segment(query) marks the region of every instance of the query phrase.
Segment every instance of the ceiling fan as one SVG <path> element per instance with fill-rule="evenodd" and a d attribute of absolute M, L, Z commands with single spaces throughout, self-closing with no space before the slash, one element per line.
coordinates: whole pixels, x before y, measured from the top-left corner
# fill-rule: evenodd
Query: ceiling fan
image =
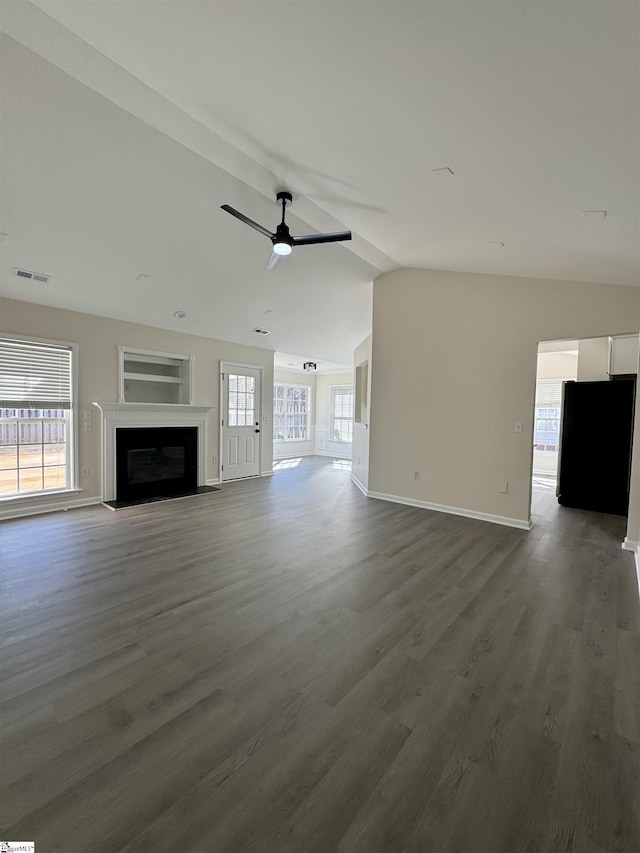
<path fill-rule="evenodd" d="M 303 236 L 292 236 L 285 222 L 285 210 L 292 202 L 292 194 L 286 191 L 277 192 L 276 203 L 282 206 L 282 220 L 273 233 L 228 205 L 221 205 L 222 209 L 269 238 L 273 245 L 272 253 L 264 269 L 273 269 L 281 256 L 289 255 L 296 246 L 317 244 L 351 240 L 352 236 L 351 231 L 312 234 Z"/>

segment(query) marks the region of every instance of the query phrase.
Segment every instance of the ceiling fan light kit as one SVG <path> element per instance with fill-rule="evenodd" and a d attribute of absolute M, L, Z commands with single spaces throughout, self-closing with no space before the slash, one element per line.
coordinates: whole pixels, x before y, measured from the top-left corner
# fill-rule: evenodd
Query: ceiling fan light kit
<path fill-rule="evenodd" d="M 228 205 L 222 205 L 221 209 L 268 237 L 272 243 L 272 253 L 264 269 L 273 269 L 281 257 L 291 254 L 293 247 L 298 246 L 352 240 L 351 231 L 346 231 L 297 236 L 292 236 L 285 221 L 285 210 L 292 202 L 292 195 L 287 191 L 279 191 L 276 196 L 276 203 L 282 207 L 282 218 L 274 233 Z"/>

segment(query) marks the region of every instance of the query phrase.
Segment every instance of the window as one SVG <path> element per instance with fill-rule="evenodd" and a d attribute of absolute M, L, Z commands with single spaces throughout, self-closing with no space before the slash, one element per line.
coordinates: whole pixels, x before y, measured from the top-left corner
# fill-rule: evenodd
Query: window
<path fill-rule="evenodd" d="M 557 454 L 559 446 L 562 385 L 562 380 L 539 380 L 536 387 L 535 429 L 534 438 L 534 446 L 537 451 L 553 452 Z"/>
<path fill-rule="evenodd" d="M 354 410 L 354 399 L 353 386 L 331 386 L 331 416 L 330 439 L 334 441 L 352 442 Z"/>
<path fill-rule="evenodd" d="M 73 346 L 9 338 L 0 338 L 0 498 L 29 494 L 36 494 L 72 488 L 73 482 L 73 405 L 72 394 Z"/>
<path fill-rule="evenodd" d="M 253 426 L 255 417 L 255 378 L 251 376 L 233 374 L 229 374 L 228 419 L 228 426 Z"/>
<path fill-rule="evenodd" d="M 311 388 L 307 386 L 274 383 L 274 414 L 273 419 L 274 441 L 300 441 L 309 439 L 309 423 Z"/>

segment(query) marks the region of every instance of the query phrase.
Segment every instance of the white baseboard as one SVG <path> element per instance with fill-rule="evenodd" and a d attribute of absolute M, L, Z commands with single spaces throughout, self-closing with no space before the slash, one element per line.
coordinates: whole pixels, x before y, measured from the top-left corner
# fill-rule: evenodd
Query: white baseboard
<path fill-rule="evenodd" d="M 333 458 L 340 459 L 345 459 L 350 461 L 352 459 L 351 455 L 343 455 L 323 450 L 314 450 L 313 455 Z"/>
<path fill-rule="evenodd" d="M 265 471 L 261 472 L 260 476 L 263 477 L 271 476 L 275 473 L 274 472 L 273 470 L 267 470 L 269 471 Z"/>
<path fill-rule="evenodd" d="M 214 478 L 210 479 L 206 479 L 206 485 L 211 486 L 215 486 L 220 484 L 220 478 Z"/>
<path fill-rule="evenodd" d="M 102 497 L 93 497 L 89 498 L 81 498 L 58 501 L 54 505 L 50 503 L 45 502 L 34 504 L 27 506 L 15 506 L 5 509 L 0 509 L 0 520 L 6 520 L 16 518 L 55 512 L 95 505 L 102 503 Z"/>
<path fill-rule="evenodd" d="M 368 492 L 366 488 L 357 478 L 357 477 L 352 473 L 350 477 L 351 481 L 356 485 L 365 496 L 368 496 Z"/>
<path fill-rule="evenodd" d="M 455 507 L 388 494 L 369 491 L 352 475 L 351 479 L 367 497 L 431 510 L 478 520 L 531 531 L 533 525 L 530 521 L 485 513 L 459 507 Z"/>

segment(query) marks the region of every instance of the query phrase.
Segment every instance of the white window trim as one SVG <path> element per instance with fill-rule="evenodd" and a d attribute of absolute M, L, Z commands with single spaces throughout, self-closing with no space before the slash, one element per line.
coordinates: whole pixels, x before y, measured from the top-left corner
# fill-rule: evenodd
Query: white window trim
<path fill-rule="evenodd" d="M 69 420 L 70 439 L 68 443 L 71 451 L 70 457 L 67 461 L 69 473 L 69 485 L 66 489 L 48 490 L 25 493 L 3 497 L 2 502 L 7 502 L 29 498 L 47 498 L 80 491 L 79 484 L 79 440 L 78 417 L 79 404 L 78 395 L 78 354 L 79 348 L 76 342 L 43 338 L 36 336 L 24 335 L 0 331 L 0 338 L 19 341 L 26 341 L 57 346 L 68 347 L 71 352 L 71 384 L 72 396 Z"/>
<path fill-rule="evenodd" d="M 355 389 L 353 384 L 344 384 L 342 385 L 330 385 L 330 436 L 328 440 L 337 443 L 346 444 L 350 445 L 354 442 L 343 439 L 337 439 L 332 437 L 335 433 L 335 421 L 334 398 L 334 390 L 351 390 L 352 398 L 352 407 L 355 413 Z M 340 418 L 340 420 L 347 420 L 344 418 Z M 352 423 L 355 421 L 352 417 Z"/>
<path fill-rule="evenodd" d="M 283 444 L 291 443 L 308 442 L 312 442 L 311 433 L 311 421 L 313 401 L 312 396 L 313 387 L 304 383 L 289 382 L 285 382 L 274 380 L 274 398 L 273 421 L 274 443 Z M 285 388 L 292 387 L 307 388 L 308 396 L 308 408 L 306 413 L 307 417 L 306 430 L 307 434 L 307 438 L 290 438 L 276 439 L 275 434 L 275 389 L 278 385 Z M 285 419 L 287 413 L 285 412 Z"/>

